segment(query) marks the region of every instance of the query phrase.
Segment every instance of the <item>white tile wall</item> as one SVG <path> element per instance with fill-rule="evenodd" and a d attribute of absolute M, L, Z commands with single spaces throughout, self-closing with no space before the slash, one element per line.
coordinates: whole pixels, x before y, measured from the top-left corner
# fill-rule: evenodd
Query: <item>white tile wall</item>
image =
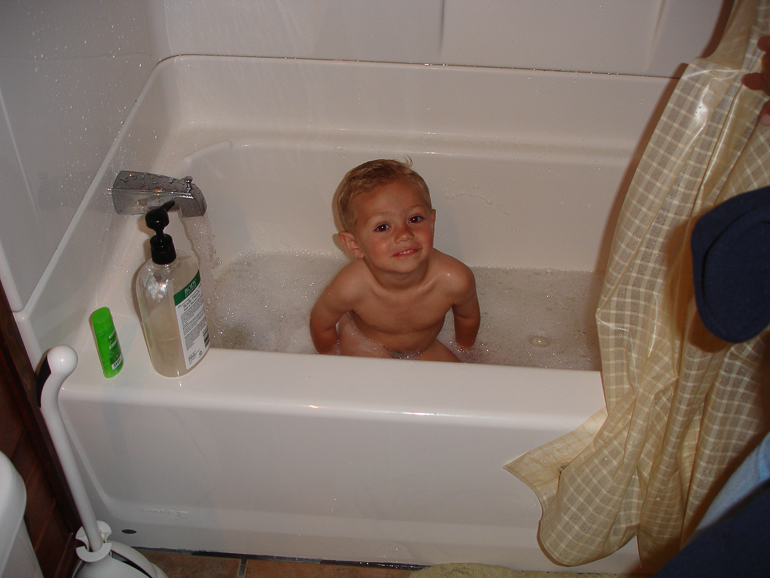
<path fill-rule="evenodd" d="M 0 8 L 0 278 L 15 312 L 24 309 L 128 112 L 153 66 L 164 57 L 187 53 L 432 63 L 673 76 L 682 65 L 708 49 L 724 3 L 720 0 L 360 0 L 78 0 L 63 3 L 44 0 L 2 0 Z M 639 104 L 653 111 L 655 101 Z M 572 96 L 564 94 L 565 105 Z"/>

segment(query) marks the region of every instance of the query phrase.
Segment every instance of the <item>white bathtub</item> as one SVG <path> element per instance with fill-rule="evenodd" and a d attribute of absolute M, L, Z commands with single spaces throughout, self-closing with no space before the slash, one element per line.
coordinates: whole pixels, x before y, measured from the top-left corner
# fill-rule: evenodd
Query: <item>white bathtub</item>
<path fill-rule="evenodd" d="M 119 169 L 142 170 L 182 177 L 190 171 L 206 196 L 218 255 L 225 261 L 246 250 L 336 253 L 330 198 L 344 171 L 369 158 L 410 156 L 430 186 L 438 214 L 436 246 L 470 265 L 600 271 L 607 256 L 613 224 L 635 156 L 669 83 L 659 78 L 456 67 L 220 57 L 180 57 L 162 62 L 153 73 L 102 168 L 31 304 L 18 319 L 33 360 L 58 342 L 75 346 L 80 364 L 62 391 L 61 402 L 99 519 L 108 522 L 122 542 L 135 546 L 287 557 L 423 565 L 450 562 L 478 562 L 532 570 L 557 570 L 538 547 L 536 531 L 541 512 L 534 493 L 502 468 L 513 458 L 578 426 L 604 404 L 599 372 L 466 364 L 461 365 L 212 349 L 199 367 L 182 379 L 162 378 L 152 371 L 133 300 L 133 275 L 147 256 L 147 235 L 140 218 L 114 215 L 108 190 Z M 91 311 L 104 304 L 112 309 L 126 361 L 121 375 L 109 381 L 102 377 L 87 320 Z M 638 568 L 634 541 L 619 552 L 578 570 L 620 573 Z M 184 236 L 175 216 L 172 234 L 182 249 Z M 220 166 L 209 163 L 210 158 L 227 158 Z"/>

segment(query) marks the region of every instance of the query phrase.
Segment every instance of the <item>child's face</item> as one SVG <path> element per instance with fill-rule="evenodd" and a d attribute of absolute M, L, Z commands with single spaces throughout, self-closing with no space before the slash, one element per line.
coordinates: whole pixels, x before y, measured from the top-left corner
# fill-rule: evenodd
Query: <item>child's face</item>
<path fill-rule="evenodd" d="M 340 238 L 355 257 L 366 259 L 369 266 L 384 271 L 403 273 L 412 272 L 426 262 L 432 250 L 435 218 L 435 211 L 427 206 L 418 192 L 406 182 L 395 181 L 378 187 L 367 193 L 358 196 L 353 202 L 355 221 L 354 231 L 340 233 Z"/>

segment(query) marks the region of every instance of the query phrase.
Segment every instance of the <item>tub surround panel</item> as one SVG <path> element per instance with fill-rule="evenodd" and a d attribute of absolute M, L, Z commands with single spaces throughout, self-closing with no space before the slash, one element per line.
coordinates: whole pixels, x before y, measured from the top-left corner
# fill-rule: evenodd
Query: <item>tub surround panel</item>
<path fill-rule="evenodd" d="M 454 136 L 479 150 L 494 154 L 500 138 L 533 146 L 603 146 L 609 149 L 635 147 L 670 81 L 666 79 L 573 73 L 420 65 L 184 56 L 160 64 L 162 82 L 174 82 L 179 92 L 181 124 L 227 128 L 236 131 L 255 129 L 287 132 L 328 130 L 392 135 L 397 138 Z"/>
<path fill-rule="evenodd" d="M 713 50 L 712 36 L 716 23 L 728 14 L 722 0 L 688 0 L 680 1 L 660 0 L 653 2 L 586 0 L 579 2 L 563 2 L 559 0 L 527 0 L 521 1 L 493 0 L 480 3 L 473 0 L 446 0 L 441 62 L 481 66 L 496 66 L 529 69 L 583 71 L 668 77 L 676 76 L 690 60 Z"/>
<path fill-rule="evenodd" d="M 568 3 L 557 0 L 484 0 L 424 0 L 417 4 L 408 0 L 331 0 L 309 3 L 298 0 L 262 2 L 235 0 L 225 4 L 196 0 L 185 2 L 164 2 L 168 32 L 168 56 L 187 54 L 269 56 L 337 60 L 443 64 L 549 70 L 559 70 L 671 77 L 681 72 L 682 64 L 709 51 L 715 26 L 723 14 L 723 0 L 659 0 L 654 2 L 590 0 Z"/>
<path fill-rule="evenodd" d="M 15 311 L 20 310 L 27 296 L 31 294 L 44 270 L 50 256 L 45 242 L 25 243 L 20 241 L 31 238 L 45 240 L 45 236 L 36 211 L 35 202 L 29 192 L 20 163 L 2 97 L 0 91 L 0 166 L 2 166 L 2 187 L 0 191 L 4 196 L 5 210 L 0 212 L 0 275 L 11 309 Z M 12 277 L 12 271 L 26 271 L 22 276 Z M 13 193 L 13 199 L 5 203 L 5 196 L 11 197 Z"/>
<path fill-rule="evenodd" d="M 6 118 L 0 121 L 6 125 L 0 131 L 0 151 L 2 163 L 4 214 L 0 236 L 7 266 L 0 270 L 13 310 L 18 311 L 26 304 L 83 199 L 114 139 L 156 61 L 150 58 L 144 0 L 107 4 L 94 0 L 82 0 L 64 5 L 43 0 L 21 1 L 11 0 L 0 5 L 0 93 Z M 19 242 L 16 234 L 19 227 L 25 227 L 27 242 Z M 12 215 L 15 223 L 6 226 Z"/>
<path fill-rule="evenodd" d="M 308 2 L 302 0 L 260 1 L 237 0 L 224 3 L 213 3 L 202 0 L 187 2 L 166 2 L 165 17 L 175 32 L 169 35 L 169 56 L 189 54 L 264 56 L 365 61 L 439 63 L 443 0 L 423 0 L 417 4 L 410 0 L 328 0 Z"/>
<path fill-rule="evenodd" d="M 119 171 L 137 169 L 152 171 L 154 162 L 174 129 L 172 123 L 178 123 L 177 106 L 178 99 L 175 84 L 172 91 L 164 82 L 146 84 L 137 102 L 145 105 L 133 108 L 88 191 L 42 277 L 24 308 L 14 314 L 32 363 L 37 364 L 47 350 L 58 344 L 72 343 L 75 328 L 88 321 L 90 314 L 105 297 L 102 279 L 112 277 L 115 267 L 122 274 L 134 275 L 138 265 L 130 271 L 123 270 L 123 265 L 114 261 L 116 252 L 121 252 L 127 241 L 124 237 L 141 227 L 140 218 L 116 214 L 109 191 Z M 132 240 L 136 253 L 146 259 L 146 238 Z"/>

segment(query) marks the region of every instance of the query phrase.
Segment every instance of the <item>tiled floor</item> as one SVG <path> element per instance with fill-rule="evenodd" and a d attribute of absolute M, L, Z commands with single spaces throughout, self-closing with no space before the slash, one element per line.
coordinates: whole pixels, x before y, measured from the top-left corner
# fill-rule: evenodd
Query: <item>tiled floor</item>
<path fill-rule="evenodd" d="M 384 578 L 407 578 L 415 569 L 403 569 L 354 565 L 339 565 L 335 564 L 238 558 L 221 556 L 190 555 L 173 552 L 142 551 L 146 558 L 164 571 L 169 578 Z"/>

